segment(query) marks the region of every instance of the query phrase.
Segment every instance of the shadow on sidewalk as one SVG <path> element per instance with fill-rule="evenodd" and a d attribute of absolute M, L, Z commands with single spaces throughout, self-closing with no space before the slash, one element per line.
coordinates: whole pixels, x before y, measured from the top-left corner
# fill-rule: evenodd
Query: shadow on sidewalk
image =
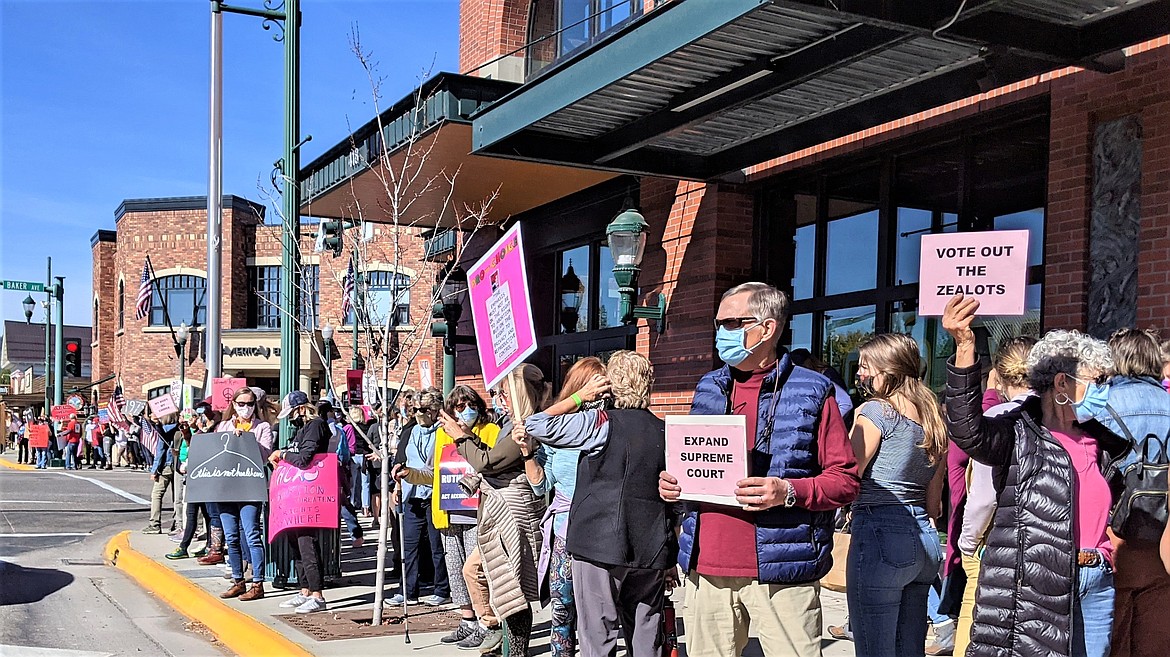
<path fill-rule="evenodd" d="M 0 580 L 4 581 L 0 589 L 0 606 L 5 606 L 35 603 L 71 584 L 75 579 L 73 575 L 64 571 L 53 569 L 28 568 L 6 561 L 0 561 Z"/>

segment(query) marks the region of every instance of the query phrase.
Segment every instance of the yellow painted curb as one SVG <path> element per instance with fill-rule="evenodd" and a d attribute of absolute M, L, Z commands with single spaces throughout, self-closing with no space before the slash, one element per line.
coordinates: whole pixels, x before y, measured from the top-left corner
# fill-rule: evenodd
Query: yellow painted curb
<path fill-rule="evenodd" d="M 37 469 L 32 465 L 14 463 L 6 459 L 0 458 L 0 467 L 4 467 L 10 469 L 24 471 Z"/>
<path fill-rule="evenodd" d="M 264 624 L 232 608 L 180 575 L 133 549 L 129 541 L 129 531 L 124 531 L 112 538 L 105 547 L 104 554 L 106 562 L 123 570 L 147 590 L 166 602 L 178 612 L 206 626 L 222 644 L 241 657 L 312 657 L 311 653 Z"/>

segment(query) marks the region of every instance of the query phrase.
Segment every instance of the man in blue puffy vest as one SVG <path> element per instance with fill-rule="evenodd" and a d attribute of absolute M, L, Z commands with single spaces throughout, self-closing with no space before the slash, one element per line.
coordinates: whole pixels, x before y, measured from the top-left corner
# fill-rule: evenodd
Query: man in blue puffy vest
<path fill-rule="evenodd" d="M 736 499 L 743 508 L 706 504 L 687 504 L 679 542 L 679 562 L 695 588 L 686 610 L 687 653 L 691 655 L 740 655 L 747 642 L 749 625 L 754 625 L 765 655 L 820 656 L 822 620 L 818 582 L 832 567 L 833 511 L 854 499 L 860 487 L 856 461 L 829 379 L 792 363 L 787 350 L 777 347 L 788 316 L 788 297 L 770 285 L 752 282 L 737 286 L 724 293 L 715 318 L 717 351 L 725 366 L 702 377 L 696 389 L 690 413 L 701 415 L 735 414 L 746 416 L 750 477 L 737 482 Z M 661 472 L 658 493 L 666 502 L 676 502 L 683 491 L 673 475 Z"/>

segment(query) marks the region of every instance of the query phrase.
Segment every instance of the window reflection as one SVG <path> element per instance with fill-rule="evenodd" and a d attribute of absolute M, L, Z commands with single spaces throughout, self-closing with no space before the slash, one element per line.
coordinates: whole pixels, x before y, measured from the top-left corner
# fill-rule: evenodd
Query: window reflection
<path fill-rule="evenodd" d="M 813 346 L 812 342 L 813 320 L 813 316 L 810 312 L 805 314 L 796 315 L 791 318 L 789 323 L 791 330 L 790 350 L 794 350 L 803 348 L 812 351 Z"/>
<path fill-rule="evenodd" d="M 1043 264 L 1045 215 L 1043 207 L 996 217 L 994 221 L 995 230 L 1029 230 L 1028 262 L 1029 266 Z"/>
<path fill-rule="evenodd" d="M 825 289 L 826 295 L 830 295 L 876 288 L 878 213 L 876 209 L 861 214 L 834 220 L 828 224 L 827 241 L 827 267 Z"/>
<path fill-rule="evenodd" d="M 873 335 L 875 330 L 875 306 L 864 306 L 860 307 L 836 309 L 824 313 L 824 338 L 822 352 L 822 359 L 842 374 L 845 381 L 851 385 L 855 379 L 857 368 L 857 351 L 860 344 Z"/>
<path fill-rule="evenodd" d="M 586 245 L 560 252 L 560 271 L 557 289 L 560 291 L 560 319 L 558 332 L 563 333 L 588 332 L 592 292 L 590 277 L 590 247 Z"/>
<path fill-rule="evenodd" d="M 928 210 L 900 207 L 897 211 L 897 229 L 898 233 L 895 258 L 896 262 L 895 284 L 915 283 L 919 280 L 920 260 L 920 245 L 922 235 L 931 233 L 933 213 Z"/>
<path fill-rule="evenodd" d="M 598 305 L 598 328 L 601 329 L 621 326 L 620 307 L 620 294 L 617 282 L 612 273 L 614 265 L 612 255 L 608 246 L 599 246 L 599 265 L 598 272 L 602 284 L 600 288 L 600 297 Z"/>

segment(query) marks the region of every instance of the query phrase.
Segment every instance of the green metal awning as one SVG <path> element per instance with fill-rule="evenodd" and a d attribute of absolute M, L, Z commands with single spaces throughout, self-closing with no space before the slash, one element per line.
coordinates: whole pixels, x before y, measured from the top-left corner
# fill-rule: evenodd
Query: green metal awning
<path fill-rule="evenodd" d="M 475 154 L 631 173 L 698 179 L 716 178 L 766 160 L 1067 65 L 1114 71 L 1125 65 L 1122 48 L 1168 33 L 1169 0 L 674 0 L 646 14 L 573 57 L 542 71 L 535 79 L 472 116 Z"/>

